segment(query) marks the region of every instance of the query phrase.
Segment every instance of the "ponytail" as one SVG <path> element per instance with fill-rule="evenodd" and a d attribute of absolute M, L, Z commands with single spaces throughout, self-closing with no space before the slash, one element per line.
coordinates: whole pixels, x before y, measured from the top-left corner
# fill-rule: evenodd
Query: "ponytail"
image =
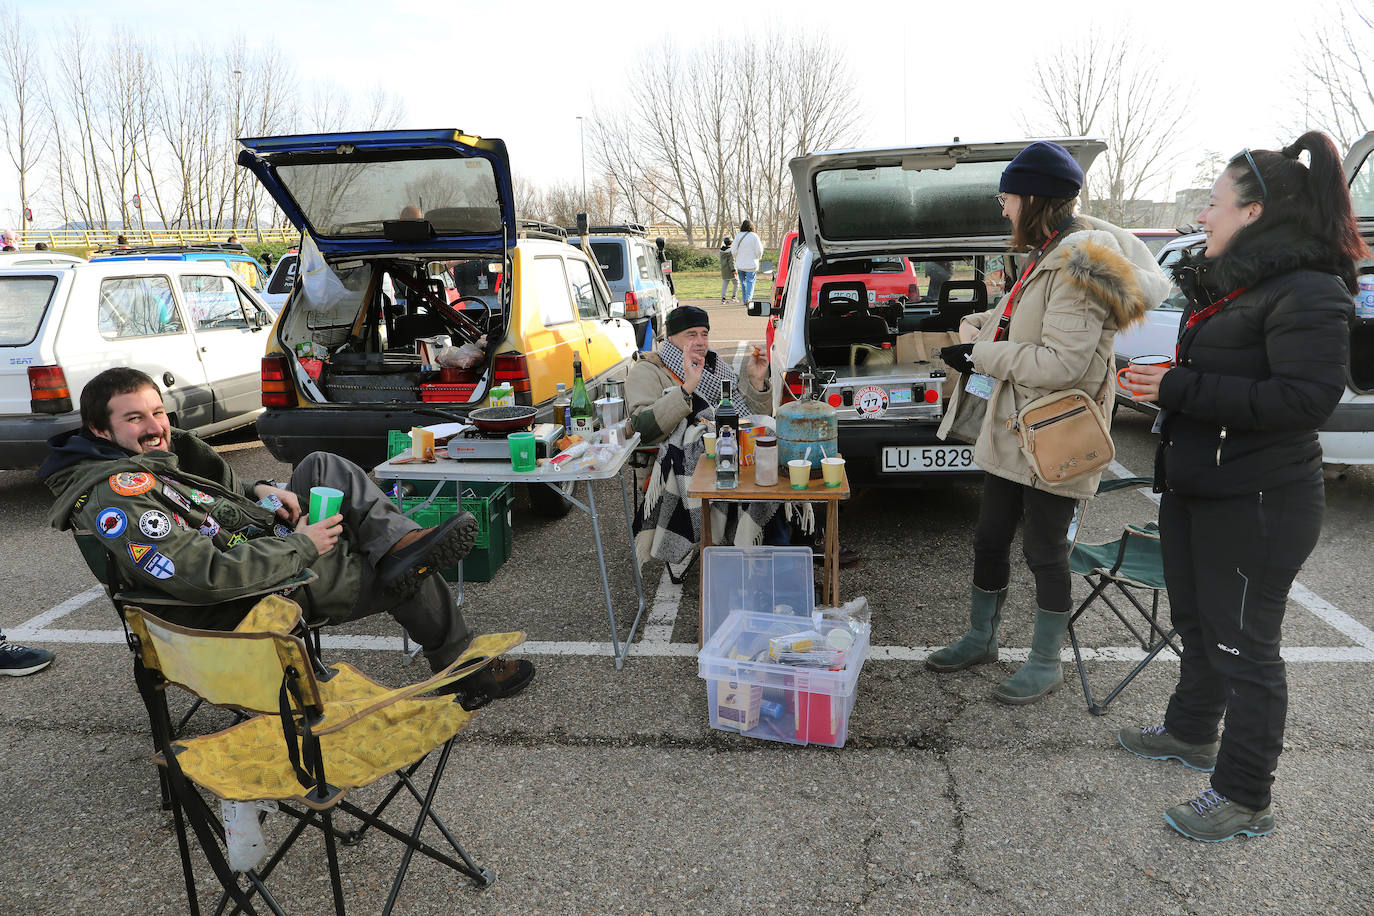
<path fill-rule="evenodd" d="M 1259 202 L 1263 207 L 1260 217 L 1242 233 L 1259 232 L 1268 227 L 1287 224 L 1327 245 L 1338 258 L 1341 275 L 1352 292 L 1356 289 L 1355 263 L 1371 254 L 1358 231 L 1339 153 L 1330 137 L 1321 131 L 1309 131 L 1280 151 L 1252 150 L 1249 160 L 1243 152 L 1228 163 L 1240 205 Z M 1305 166 L 1298 158 L 1303 151 L 1309 154 L 1309 164 Z M 1254 173 L 1259 170 L 1262 181 Z"/>

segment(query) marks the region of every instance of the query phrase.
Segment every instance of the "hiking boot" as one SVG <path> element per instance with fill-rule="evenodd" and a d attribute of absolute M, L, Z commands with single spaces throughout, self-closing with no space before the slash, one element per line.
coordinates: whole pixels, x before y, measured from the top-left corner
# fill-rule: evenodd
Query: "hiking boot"
<path fill-rule="evenodd" d="M 24 676 L 39 672 L 50 665 L 54 659 L 54 654 L 48 650 L 36 649 L 5 641 L 0 637 L 0 676 Z"/>
<path fill-rule="evenodd" d="M 455 694 L 465 710 L 472 711 L 488 704 L 493 700 L 507 698 L 521 692 L 533 679 L 536 670 L 529 660 L 509 660 L 503 657 L 494 659 L 480 671 L 440 689 L 438 693 Z"/>
<path fill-rule="evenodd" d="M 925 661 L 926 668 L 939 672 L 950 672 L 964 669 L 976 665 L 998 661 L 997 631 L 1001 610 L 1007 595 L 1007 588 L 989 592 L 972 585 L 969 630 L 953 644 L 935 651 Z"/>
<path fill-rule="evenodd" d="M 1188 767 L 1210 773 L 1214 771 L 1220 744 L 1219 740 L 1201 744 L 1192 744 L 1181 741 L 1168 733 L 1164 724 L 1138 729 L 1122 729 L 1116 734 L 1122 747 L 1135 755 L 1152 760 L 1178 760 Z"/>
<path fill-rule="evenodd" d="M 480 527 L 476 519 L 470 512 L 463 512 L 437 526 L 408 534 L 401 539 L 383 559 L 378 568 L 378 582 L 384 590 L 399 597 L 408 597 L 418 590 L 424 578 L 463 559 L 472 549 Z"/>
<path fill-rule="evenodd" d="M 1271 806 L 1256 810 L 1228 799 L 1209 787 L 1195 800 L 1168 809 L 1163 816 L 1169 826 L 1188 838 L 1205 842 L 1223 842 L 1242 834 L 1259 838 L 1270 833 L 1276 828 Z"/>

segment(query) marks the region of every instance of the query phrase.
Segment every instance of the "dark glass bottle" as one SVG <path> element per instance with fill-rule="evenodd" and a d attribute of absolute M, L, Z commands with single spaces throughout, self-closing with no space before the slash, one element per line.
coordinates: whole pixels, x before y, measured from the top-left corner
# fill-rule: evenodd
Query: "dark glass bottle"
<path fill-rule="evenodd" d="M 587 391 L 582 372 L 582 365 L 579 352 L 574 351 L 573 365 L 574 377 L 572 390 L 567 411 L 569 432 L 586 438 L 595 431 L 596 421 L 596 413 L 595 406 Z"/>
<path fill-rule="evenodd" d="M 732 399 L 732 383 L 727 380 L 721 380 L 721 396 L 714 413 L 715 429 L 718 443 L 725 435 L 725 428 L 729 427 L 731 436 L 737 439 L 739 427 L 739 416 Z"/>

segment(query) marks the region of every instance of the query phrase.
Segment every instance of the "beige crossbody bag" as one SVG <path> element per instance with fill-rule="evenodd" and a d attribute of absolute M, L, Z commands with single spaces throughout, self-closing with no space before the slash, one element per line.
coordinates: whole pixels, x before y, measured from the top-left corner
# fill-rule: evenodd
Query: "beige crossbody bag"
<path fill-rule="evenodd" d="M 1016 434 L 1021 451 L 1036 476 L 1050 484 L 1063 483 L 1104 468 L 1114 459 L 1114 446 L 1099 402 L 1080 389 L 1069 389 L 1038 398 L 1028 403 L 1006 421 L 1007 427 Z M 1098 399 L 1108 390 L 1111 379 L 1110 374 Z"/>

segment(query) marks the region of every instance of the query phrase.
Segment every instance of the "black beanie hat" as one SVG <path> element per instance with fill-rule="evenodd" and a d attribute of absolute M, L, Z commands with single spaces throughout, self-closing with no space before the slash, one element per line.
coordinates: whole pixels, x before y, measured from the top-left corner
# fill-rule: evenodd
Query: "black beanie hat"
<path fill-rule="evenodd" d="M 707 313 L 699 307 L 687 305 L 680 305 L 669 313 L 666 322 L 666 335 L 671 336 L 693 327 L 702 327 L 709 330 L 709 318 Z"/>
<path fill-rule="evenodd" d="M 1038 140 L 1023 149 L 1003 171 L 999 185 L 999 192 L 1055 198 L 1072 198 L 1078 195 L 1083 183 L 1083 171 L 1065 148 L 1057 144 Z"/>

